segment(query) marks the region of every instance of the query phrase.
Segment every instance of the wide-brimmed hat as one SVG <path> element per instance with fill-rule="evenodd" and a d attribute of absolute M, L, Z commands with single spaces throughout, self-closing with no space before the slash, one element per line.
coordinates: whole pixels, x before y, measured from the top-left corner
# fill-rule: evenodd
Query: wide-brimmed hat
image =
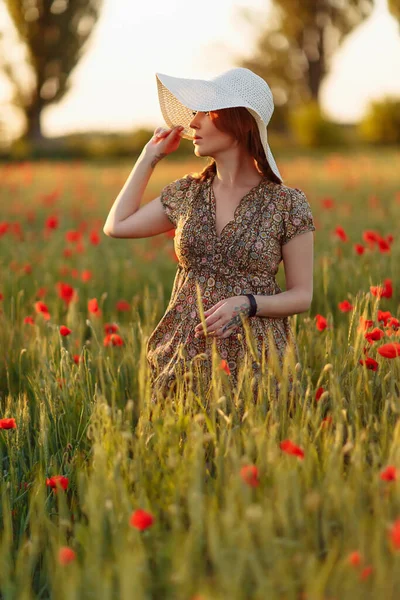
<path fill-rule="evenodd" d="M 181 136 L 186 139 L 193 140 L 195 132 L 189 125 L 193 118 L 192 111 L 209 111 L 234 107 L 245 107 L 256 120 L 265 154 L 272 171 L 282 180 L 280 173 L 268 144 L 267 127 L 274 110 L 273 96 L 269 86 L 262 78 L 247 68 L 237 67 L 228 70 L 222 74 L 208 80 L 204 79 L 194 79 L 175 77 L 161 73 L 156 73 L 156 77 L 160 107 L 166 123 L 170 128 L 180 125 L 185 126 Z"/>

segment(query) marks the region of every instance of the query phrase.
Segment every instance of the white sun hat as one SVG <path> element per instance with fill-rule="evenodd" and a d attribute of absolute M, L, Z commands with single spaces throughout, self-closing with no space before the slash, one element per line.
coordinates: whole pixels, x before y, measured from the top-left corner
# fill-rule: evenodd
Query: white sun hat
<path fill-rule="evenodd" d="M 185 126 L 181 136 L 192 141 L 195 132 L 189 125 L 193 118 L 192 111 L 209 111 L 234 107 L 245 107 L 252 115 L 257 123 L 263 148 L 269 164 L 273 172 L 283 181 L 269 146 L 267 135 L 267 127 L 274 110 L 273 96 L 269 86 L 262 78 L 247 68 L 239 67 L 230 69 L 220 75 L 208 80 L 181 78 L 160 73 L 156 73 L 156 77 L 160 107 L 166 123 L 170 128 L 180 125 Z"/>

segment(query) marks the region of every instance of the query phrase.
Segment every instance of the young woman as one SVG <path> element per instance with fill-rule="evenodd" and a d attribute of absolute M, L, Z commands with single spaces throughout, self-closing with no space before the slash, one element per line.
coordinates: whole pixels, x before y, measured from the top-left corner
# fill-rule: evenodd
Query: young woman
<path fill-rule="evenodd" d="M 272 340 L 281 363 L 287 346 L 291 344 L 298 358 L 298 351 L 288 317 L 309 310 L 313 293 L 313 216 L 305 194 L 300 189 L 284 186 L 267 140 L 267 126 L 273 111 L 272 93 L 264 80 L 248 69 L 236 67 L 211 80 L 185 79 L 156 74 L 161 109 L 166 122 L 172 128 L 157 128 L 153 137 L 145 146 L 134 168 L 111 209 L 104 228 L 105 233 L 113 237 L 134 238 L 149 237 L 175 228 L 175 251 L 179 261 L 170 300 L 164 315 L 147 341 L 146 348 L 152 383 L 152 401 L 156 402 L 174 388 L 177 380 L 201 357 L 201 373 L 203 385 L 211 382 L 212 372 L 211 356 L 214 343 L 220 357 L 225 360 L 233 384 L 237 385 L 239 373 L 250 367 L 255 375 L 254 393 L 257 393 L 262 357 L 267 358 Z M 188 174 L 166 185 L 157 198 L 140 208 L 140 203 L 150 177 L 158 162 L 178 148 L 182 137 L 193 140 L 195 156 L 210 157 L 211 161 L 199 175 Z M 242 320 L 248 323 L 257 346 L 256 358 L 249 347 Z M 281 260 L 285 269 L 286 291 L 282 292 L 275 279 Z M 201 322 L 198 293 L 201 297 L 205 321 Z"/>

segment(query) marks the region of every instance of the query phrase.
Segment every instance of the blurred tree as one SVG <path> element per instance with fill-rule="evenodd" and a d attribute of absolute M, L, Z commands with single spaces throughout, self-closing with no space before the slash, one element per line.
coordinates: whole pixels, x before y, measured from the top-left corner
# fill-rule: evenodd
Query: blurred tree
<path fill-rule="evenodd" d="M 29 86 L 21 84 L 16 75 L 16 69 L 7 58 L 7 54 L 3 51 L 0 60 L 0 67 L 10 80 L 13 86 L 13 103 L 25 112 L 27 123 L 25 135 L 28 140 L 37 141 L 43 139 L 41 127 L 41 115 L 43 108 L 60 100 L 70 88 L 70 75 L 84 52 L 84 45 L 92 33 L 104 0 L 4 0 L 19 37 L 27 51 L 27 61 L 33 72 L 34 80 Z"/>
<path fill-rule="evenodd" d="M 388 0 L 388 9 L 390 13 L 394 16 L 399 23 L 400 25 L 400 0 Z"/>
<path fill-rule="evenodd" d="M 302 0 L 272 0 L 272 10 L 266 27 L 258 34 L 254 55 L 250 58 L 239 61 L 241 66 L 252 70 L 266 80 L 271 88 L 274 97 L 275 109 L 271 125 L 272 129 L 283 130 L 287 128 L 289 109 L 307 101 L 319 101 L 319 94 L 323 80 L 331 66 L 332 57 L 346 36 L 371 14 L 373 7 L 373 0 Z M 239 11 L 248 23 L 260 30 L 260 17 L 250 9 Z M 400 0 L 389 0 L 398 4 Z"/>

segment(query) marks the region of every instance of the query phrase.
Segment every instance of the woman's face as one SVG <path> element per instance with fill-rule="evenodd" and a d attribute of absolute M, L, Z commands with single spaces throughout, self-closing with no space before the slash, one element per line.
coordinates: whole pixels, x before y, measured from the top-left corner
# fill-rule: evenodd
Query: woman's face
<path fill-rule="evenodd" d="M 194 153 L 198 156 L 209 156 L 215 158 L 215 155 L 225 150 L 232 149 L 232 145 L 235 141 L 232 136 L 219 130 L 214 124 L 210 116 L 210 112 L 193 111 L 193 117 L 188 126 L 193 129 L 193 136 L 199 136 L 200 139 L 193 141 L 194 149 Z"/>

